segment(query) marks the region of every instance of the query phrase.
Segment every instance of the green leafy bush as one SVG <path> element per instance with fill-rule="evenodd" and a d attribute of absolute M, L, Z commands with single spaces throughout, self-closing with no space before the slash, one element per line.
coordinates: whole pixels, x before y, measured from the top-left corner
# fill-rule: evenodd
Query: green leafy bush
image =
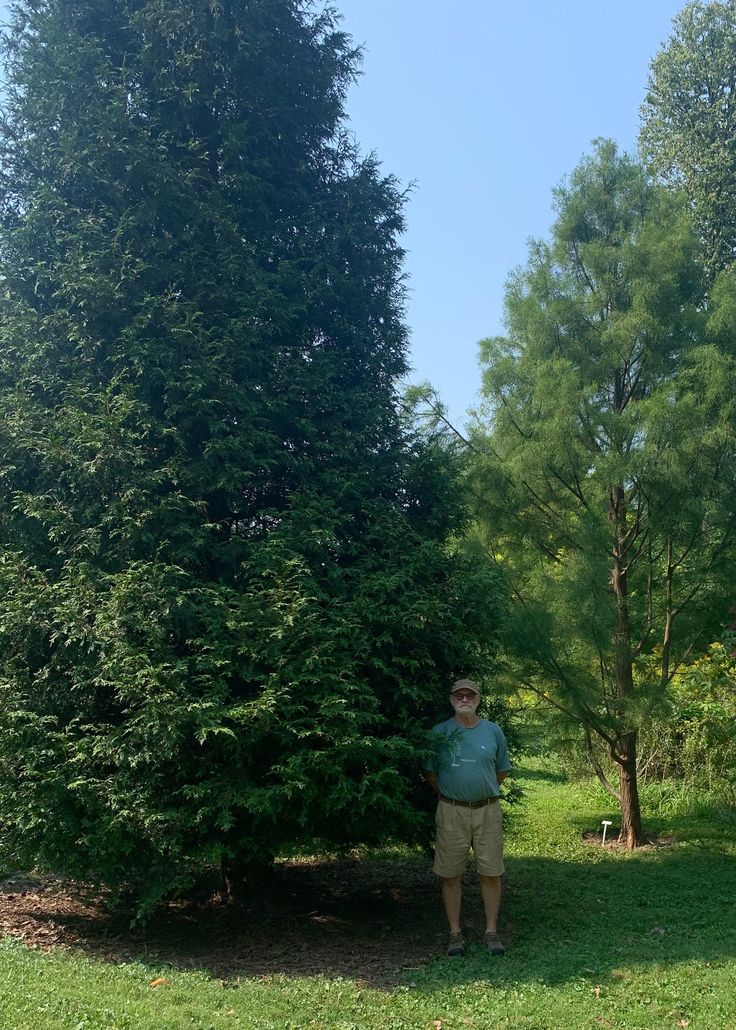
<path fill-rule="evenodd" d="M 703 656 L 685 667 L 674 676 L 667 693 L 667 707 L 662 715 L 649 721 L 641 730 L 641 775 L 645 783 L 667 780 L 719 800 L 732 807 L 736 807 L 736 662 L 731 638 L 723 642 L 712 644 Z"/>

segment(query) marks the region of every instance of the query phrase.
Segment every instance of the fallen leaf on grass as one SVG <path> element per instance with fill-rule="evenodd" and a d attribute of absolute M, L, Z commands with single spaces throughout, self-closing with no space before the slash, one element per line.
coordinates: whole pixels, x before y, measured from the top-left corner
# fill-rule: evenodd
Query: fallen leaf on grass
<path fill-rule="evenodd" d="M 682 1018 L 684 1019 L 680 1019 L 679 1024 L 678 1022 L 679 1027 L 684 1028 L 685 1028 L 689 1025 L 689 1021 L 690 1020 Z"/>
<path fill-rule="evenodd" d="M 665 927 L 656 926 L 652 928 L 648 931 L 652 934 L 662 935 L 666 933 Z"/>
<path fill-rule="evenodd" d="M 439 1019 L 435 1020 L 434 1020 L 432 1024 L 435 1029 L 436 1030 L 442 1030 L 442 1021 Z"/>
<path fill-rule="evenodd" d="M 164 977 L 158 977 L 153 980 L 149 983 L 149 987 L 156 988 L 162 986 L 171 986 L 171 981 Z"/>
<path fill-rule="evenodd" d="M 597 1015 L 594 1020 L 601 1025 L 610 1026 L 612 1025 L 610 1021 L 601 1015 Z"/>
<path fill-rule="evenodd" d="M 601 986 L 599 985 L 594 988 L 593 989 L 593 993 L 595 994 L 596 998 L 599 998 L 601 994 Z"/>

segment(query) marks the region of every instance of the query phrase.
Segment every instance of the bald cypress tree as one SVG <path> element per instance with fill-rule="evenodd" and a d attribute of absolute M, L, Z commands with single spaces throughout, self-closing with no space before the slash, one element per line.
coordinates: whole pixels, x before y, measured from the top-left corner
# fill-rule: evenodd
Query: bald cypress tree
<path fill-rule="evenodd" d="M 19 0 L 5 45 L 7 81 L 2 138 L 1 503 L 3 612 L 0 622 L 1 802 L 5 847 L 26 861 L 137 888 L 144 906 L 190 882 L 202 868 L 222 861 L 232 881 L 304 836 L 343 844 L 421 835 L 414 780 L 427 700 L 454 673 L 483 675 L 493 628 L 488 583 L 446 553 L 446 539 L 463 524 L 446 458 L 413 437 L 398 415 L 397 387 L 407 368 L 401 261 L 402 198 L 397 183 L 360 155 L 344 129 L 343 99 L 358 57 L 331 14 L 294 0 Z"/>
<path fill-rule="evenodd" d="M 594 151 L 555 192 L 557 215 L 549 240 L 531 244 L 528 262 L 510 277 L 506 294 L 507 337 L 482 341 L 486 422 L 476 425 L 471 477 L 483 534 L 513 588 L 515 602 L 509 625 L 509 672 L 513 680 L 539 696 L 569 726 L 577 724 L 595 772 L 621 807 L 621 841 L 633 848 L 644 840 L 637 781 L 638 731 L 665 709 L 674 672 L 720 634 L 732 599 L 732 571 L 736 548 L 736 478 L 733 458 L 736 445 L 736 366 L 726 320 L 733 310 L 718 304 L 722 326 L 706 311 L 702 255 L 685 200 L 651 181 L 646 170 L 607 141 L 597 141 Z"/>

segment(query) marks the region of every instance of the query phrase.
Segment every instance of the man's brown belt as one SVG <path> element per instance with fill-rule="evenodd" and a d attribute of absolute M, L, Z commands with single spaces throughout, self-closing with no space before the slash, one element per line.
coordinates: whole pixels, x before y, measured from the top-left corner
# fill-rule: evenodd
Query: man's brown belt
<path fill-rule="evenodd" d="M 440 794 L 439 797 L 440 800 L 452 805 L 473 808 L 479 807 L 498 802 L 498 796 L 492 796 L 476 801 L 469 801 L 452 799 Z"/>

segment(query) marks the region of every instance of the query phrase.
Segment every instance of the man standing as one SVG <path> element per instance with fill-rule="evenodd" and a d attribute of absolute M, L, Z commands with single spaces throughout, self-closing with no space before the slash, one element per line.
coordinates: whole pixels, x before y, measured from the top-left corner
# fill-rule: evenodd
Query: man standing
<path fill-rule="evenodd" d="M 497 934 L 497 922 L 501 893 L 501 876 L 504 871 L 502 817 L 499 803 L 499 787 L 510 770 L 506 739 L 498 725 L 476 715 L 480 694 L 475 682 L 466 679 L 455 682 L 449 696 L 455 716 L 433 728 L 434 749 L 424 766 L 426 779 L 439 797 L 436 816 L 436 838 L 434 872 L 442 878 L 442 896 L 450 931 L 447 955 L 452 957 L 465 955 L 465 947 L 460 924 L 463 875 L 469 850 L 472 845 L 479 877 L 486 920 L 485 944 L 491 955 L 502 955 L 506 951 Z"/>

